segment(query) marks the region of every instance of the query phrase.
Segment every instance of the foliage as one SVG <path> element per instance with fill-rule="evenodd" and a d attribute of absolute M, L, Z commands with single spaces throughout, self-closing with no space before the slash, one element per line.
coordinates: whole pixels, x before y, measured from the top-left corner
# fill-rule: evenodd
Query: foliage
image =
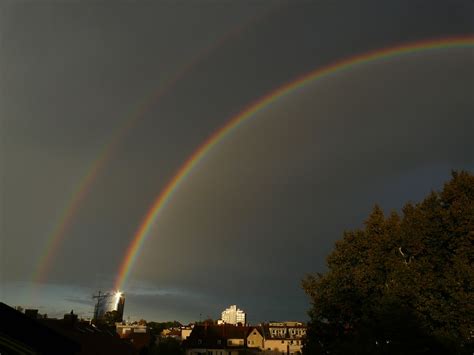
<path fill-rule="evenodd" d="M 121 321 L 120 316 L 120 314 L 115 310 L 111 311 L 108 311 L 104 314 L 103 321 L 106 324 L 110 326 L 114 326 L 116 322 L 117 322 Z"/>
<path fill-rule="evenodd" d="M 440 192 L 431 192 L 421 203 L 405 205 L 401 215 L 393 212 L 386 218 L 381 209 L 376 205 L 362 229 L 345 232 L 342 240 L 337 242 L 334 250 L 327 259 L 328 269 L 326 273 L 307 276 L 303 281 L 303 288 L 311 299 L 310 320 L 307 340 L 304 347 L 305 354 L 349 353 L 356 354 L 432 354 L 440 353 L 471 354 L 473 347 L 474 301 L 474 270 L 472 266 L 474 258 L 474 175 L 467 172 L 452 172 L 452 178 Z"/>
<path fill-rule="evenodd" d="M 199 321 L 195 323 L 198 325 L 207 325 L 205 324 L 210 325 L 217 324 L 217 321 L 213 320 L 213 319 L 209 317 L 207 318 L 202 321 Z"/>
<path fill-rule="evenodd" d="M 152 335 L 159 336 L 164 329 L 181 327 L 181 323 L 175 320 L 176 321 L 159 322 L 155 322 L 151 321 L 146 323 Z"/>

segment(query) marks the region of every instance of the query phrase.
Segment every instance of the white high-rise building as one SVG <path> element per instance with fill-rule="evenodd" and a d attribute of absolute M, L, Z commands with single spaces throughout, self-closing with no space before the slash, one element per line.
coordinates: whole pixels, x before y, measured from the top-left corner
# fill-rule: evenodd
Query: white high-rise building
<path fill-rule="evenodd" d="M 244 311 L 240 309 L 238 309 L 236 305 L 231 305 L 230 307 L 226 309 L 222 312 L 221 317 L 222 321 L 227 324 L 232 324 L 236 325 L 236 324 L 240 323 L 244 325 L 246 324 L 246 315 Z"/>

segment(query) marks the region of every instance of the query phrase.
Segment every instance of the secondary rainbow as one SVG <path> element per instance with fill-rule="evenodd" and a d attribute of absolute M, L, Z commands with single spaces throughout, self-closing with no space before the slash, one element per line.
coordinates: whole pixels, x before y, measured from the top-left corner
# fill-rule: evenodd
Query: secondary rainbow
<path fill-rule="evenodd" d="M 120 265 L 114 288 L 119 289 L 124 289 L 131 270 L 142 247 L 161 212 L 166 208 L 176 190 L 211 149 L 221 142 L 236 129 L 265 108 L 289 93 L 310 83 L 337 73 L 354 68 L 356 66 L 366 63 L 412 53 L 456 47 L 464 47 L 469 48 L 474 47 L 474 34 L 454 37 L 417 41 L 393 47 L 380 49 L 349 57 L 312 71 L 262 97 L 248 106 L 235 116 L 229 119 L 227 123 L 217 130 L 192 153 L 155 199 L 135 233 L 131 242 Z"/>

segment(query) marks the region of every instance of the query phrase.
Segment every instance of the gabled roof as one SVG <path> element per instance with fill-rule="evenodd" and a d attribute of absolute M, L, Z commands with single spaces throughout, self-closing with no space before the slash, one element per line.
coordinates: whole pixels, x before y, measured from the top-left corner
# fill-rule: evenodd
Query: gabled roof
<path fill-rule="evenodd" d="M 0 353 L 10 353 L 15 351 L 15 348 L 24 349 L 25 353 L 31 351 L 35 353 L 54 354 L 78 354 L 81 349 L 79 343 L 64 335 L 42 324 L 37 320 L 33 319 L 1 302 L 0 303 Z"/>
<path fill-rule="evenodd" d="M 77 322 L 70 322 L 60 319 L 45 319 L 40 321 L 59 333 L 74 340 L 81 345 L 82 349 L 78 354 L 99 354 L 132 355 L 139 353 L 136 348 L 146 342 L 139 337 L 133 341 L 139 341 L 136 347 L 126 340 L 120 338 L 116 331 L 112 328 L 105 326 L 97 326 L 91 325 L 87 322 L 75 321 Z M 149 337 L 145 339 L 149 342 Z"/>
<path fill-rule="evenodd" d="M 251 327 L 250 327 L 248 332 L 247 337 L 252 333 L 253 333 L 254 330 L 258 332 L 262 337 L 264 336 L 264 332 L 262 327 L 260 326 L 253 326 Z"/>
<path fill-rule="evenodd" d="M 242 339 L 243 343 L 242 347 L 246 347 L 246 339 L 250 331 L 254 329 L 254 327 L 240 326 L 229 325 L 225 324 L 226 325 L 196 325 L 193 329 L 190 335 L 184 342 L 184 346 L 187 348 L 207 348 L 211 349 L 234 348 L 239 348 L 236 346 L 227 346 L 227 340 L 232 339 Z"/>

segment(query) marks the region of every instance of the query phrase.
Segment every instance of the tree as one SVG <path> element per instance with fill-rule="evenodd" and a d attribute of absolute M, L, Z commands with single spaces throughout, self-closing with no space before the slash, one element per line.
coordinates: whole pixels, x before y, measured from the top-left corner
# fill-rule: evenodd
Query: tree
<path fill-rule="evenodd" d="M 171 328 L 178 328 L 182 326 L 183 325 L 179 322 L 175 320 L 176 321 L 160 322 L 147 322 L 147 326 L 149 327 L 151 333 L 157 337 L 159 337 L 161 333 L 164 329 Z"/>
<path fill-rule="evenodd" d="M 119 311 L 113 310 L 111 311 L 107 311 L 104 315 L 103 319 L 104 323 L 111 326 L 115 326 L 115 323 L 120 321 L 120 316 L 118 312 Z"/>
<path fill-rule="evenodd" d="M 421 203 L 405 205 L 401 216 L 393 211 L 387 218 L 380 207 L 376 206 L 361 229 L 345 232 L 342 240 L 337 242 L 334 250 L 327 258 L 328 271 L 323 274 L 309 275 L 303 281 L 303 289 L 311 297 L 310 321 L 304 350 L 305 354 L 345 353 L 375 354 L 472 353 L 473 346 L 474 302 L 474 270 L 472 263 L 474 259 L 474 176 L 467 172 L 453 172 L 451 179 L 440 192 L 432 192 Z"/>
<path fill-rule="evenodd" d="M 197 324 L 199 324 L 206 325 L 204 324 L 210 325 L 217 324 L 217 321 L 214 321 L 212 318 L 208 317 L 206 319 L 201 322 L 197 322 Z"/>

